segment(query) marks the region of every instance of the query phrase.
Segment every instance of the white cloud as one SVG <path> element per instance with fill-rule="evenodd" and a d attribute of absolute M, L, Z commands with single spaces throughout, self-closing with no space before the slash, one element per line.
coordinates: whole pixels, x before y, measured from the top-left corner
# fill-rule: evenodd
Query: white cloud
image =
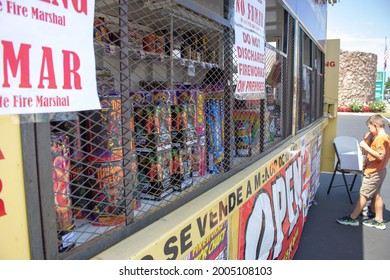
<path fill-rule="evenodd" d="M 383 71 L 384 59 L 385 38 L 374 37 L 370 37 L 366 34 L 362 33 L 358 33 L 352 34 L 339 32 L 335 29 L 328 29 L 328 39 L 340 39 L 340 46 L 341 50 L 346 51 L 359 51 L 376 54 L 377 56 L 377 71 Z M 390 59 L 387 62 L 387 77 L 389 77 L 390 70 Z M 390 42 L 388 37 L 388 48 L 390 48 Z"/>

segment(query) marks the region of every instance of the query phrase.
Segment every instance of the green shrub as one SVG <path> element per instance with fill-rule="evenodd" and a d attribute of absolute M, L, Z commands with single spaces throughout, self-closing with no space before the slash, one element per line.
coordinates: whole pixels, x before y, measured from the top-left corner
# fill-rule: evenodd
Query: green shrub
<path fill-rule="evenodd" d="M 372 101 L 369 105 L 369 106 L 371 110 L 371 111 L 376 112 L 382 112 L 386 111 L 386 108 L 387 106 L 385 101 L 380 100 L 378 101 Z"/>
<path fill-rule="evenodd" d="M 352 112 L 359 112 L 361 111 L 363 107 L 363 103 L 355 101 L 350 104 L 349 105 L 350 108 Z"/>

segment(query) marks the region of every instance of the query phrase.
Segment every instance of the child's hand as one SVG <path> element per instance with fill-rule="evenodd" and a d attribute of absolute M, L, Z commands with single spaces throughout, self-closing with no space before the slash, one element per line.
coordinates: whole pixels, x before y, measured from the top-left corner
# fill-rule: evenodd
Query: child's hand
<path fill-rule="evenodd" d="M 373 141 L 373 137 L 371 133 L 369 132 L 367 132 L 364 136 L 363 140 L 369 145 L 371 145 L 372 141 Z"/>
<path fill-rule="evenodd" d="M 360 147 L 365 150 L 367 150 L 368 146 L 369 147 L 365 140 L 364 140 L 360 142 Z"/>

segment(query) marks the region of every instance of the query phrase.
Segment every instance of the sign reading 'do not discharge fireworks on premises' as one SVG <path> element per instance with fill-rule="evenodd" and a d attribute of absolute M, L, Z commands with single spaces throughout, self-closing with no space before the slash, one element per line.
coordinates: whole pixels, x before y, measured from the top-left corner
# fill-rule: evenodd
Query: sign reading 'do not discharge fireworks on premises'
<path fill-rule="evenodd" d="M 96 88 L 96 78 L 93 37 L 94 0 L 32 0 L 28 1 L 16 0 L 0 0 L 0 114 L 17 114 L 58 112 L 100 109 L 100 104 Z"/>
<path fill-rule="evenodd" d="M 235 50 L 237 58 L 237 84 L 235 92 L 236 99 L 245 99 L 249 100 L 265 98 L 265 47 L 264 31 L 265 21 L 265 0 L 234 0 L 235 6 L 234 20 L 235 22 Z"/>

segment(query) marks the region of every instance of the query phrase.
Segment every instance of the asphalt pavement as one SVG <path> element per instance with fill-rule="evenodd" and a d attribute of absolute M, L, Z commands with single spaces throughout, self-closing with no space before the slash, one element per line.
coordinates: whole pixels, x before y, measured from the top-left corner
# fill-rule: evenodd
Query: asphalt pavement
<path fill-rule="evenodd" d="M 388 172 L 382 187 L 382 195 L 385 205 L 384 213 L 387 229 L 383 230 L 366 227 L 361 224 L 357 227 L 341 225 L 336 222 L 337 218 L 347 215 L 352 212 L 359 195 L 359 191 L 361 183 L 361 176 L 358 176 L 351 194 L 354 204 L 350 204 L 341 174 L 337 174 L 331 190 L 328 196 L 327 191 L 333 173 L 322 172 L 320 176 L 320 186 L 316 195 L 314 203 L 309 210 L 306 223 L 305 223 L 298 248 L 294 258 L 296 260 L 390 260 L 390 209 L 390 175 L 390 162 L 387 168 Z M 354 137 L 360 141 L 367 130 L 366 121 L 370 114 L 368 113 L 339 113 L 337 124 L 337 136 L 350 136 Z M 353 175 L 347 175 L 348 182 L 352 182 Z M 359 217 L 360 223 L 364 217 Z M 387 131 L 390 135 L 390 130 L 386 128 Z"/>

